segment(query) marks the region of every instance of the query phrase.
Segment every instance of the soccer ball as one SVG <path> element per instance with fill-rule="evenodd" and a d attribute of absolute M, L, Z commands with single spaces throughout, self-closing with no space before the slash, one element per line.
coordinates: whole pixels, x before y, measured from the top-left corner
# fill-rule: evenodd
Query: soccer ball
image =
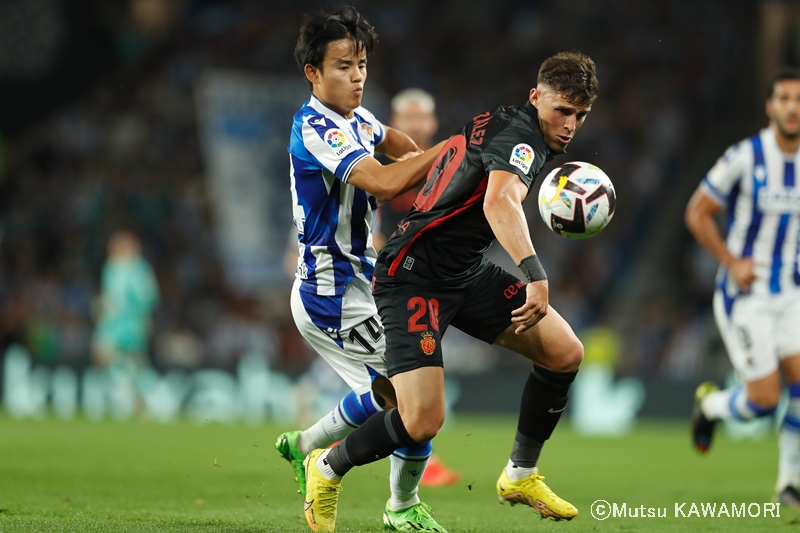
<path fill-rule="evenodd" d="M 552 170 L 543 181 L 539 193 L 539 211 L 546 225 L 556 234 L 571 239 L 583 239 L 595 235 L 605 228 L 612 218 L 615 210 L 616 196 L 613 185 L 608 177 L 601 169 L 589 163 L 576 161 L 565 164 Z"/>

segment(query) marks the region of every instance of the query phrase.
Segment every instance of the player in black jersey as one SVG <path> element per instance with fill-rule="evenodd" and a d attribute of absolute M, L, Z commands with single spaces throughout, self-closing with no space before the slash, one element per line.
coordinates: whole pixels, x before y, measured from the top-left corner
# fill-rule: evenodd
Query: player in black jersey
<path fill-rule="evenodd" d="M 397 393 L 398 407 L 376 414 L 333 449 L 310 454 L 306 464 L 307 475 L 319 480 L 320 491 L 306 496 L 307 502 L 316 499 L 335 509 L 342 476 L 353 467 L 388 456 L 397 448 L 433 439 L 444 421 L 445 407 L 440 339 L 450 324 L 481 340 L 503 346 L 528 358 L 534 363 L 523 392 L 518 427 L 510 458 L 497 483 L 499 500 L 530 505 L 544 517 L 569 520 L 578 514 L 574 506 L 552 493 L 535 467 L 544 443 L 550 437 L 566 405 L 568 392 L 584 353 L 582 345 L 564 319 L 548 305 L 548 280 L 533 248 L 522 204 L 546 161 L 565 150 L 589 112 L 598 92 L 594 61 L 579 52 L 565 52 L 549 58 L 540 67 L 537 83 L 523 107 L 505 106 L 477 116 L 445 144 L 411 210 L 383 248 L 376 264 L 373 291 L 387 339 L 387 370 Z M 489 262 L 483 254 L 496 238 L 528 278 L 523 282 Z"/>

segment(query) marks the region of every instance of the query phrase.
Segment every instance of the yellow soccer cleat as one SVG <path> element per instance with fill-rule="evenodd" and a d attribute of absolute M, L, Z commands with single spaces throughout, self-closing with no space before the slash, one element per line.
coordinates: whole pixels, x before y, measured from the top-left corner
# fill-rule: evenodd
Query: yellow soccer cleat
<path fill-rule="evenodd" d="M 304 503 L 304 513 L 311 530 L 320 533 L 330 533 L 334 531 L 337 512 L 338 497 L 341 490 L 341 480 L 331 480 L 322 475 L 316 464 L 318 457 L 326 450 L 322 449 L 316 449 L 309 453 L 304 460 L 306 483 L 306 491 Z"/>
<path fill-rule="evenodd" d="M 519 481 L 511 481 L 504 468 L 496 485 L 499 501 L 502 503 L 509 502 L 512 506 L 519 503 L 532 507 L 544 518 L 550 518 L 557 521 L 564 520 L 570 520 L 578 514 L 578 510 L 570 503 L 557 496 L 544 482 L 545 477 L 535 473 Z"/>

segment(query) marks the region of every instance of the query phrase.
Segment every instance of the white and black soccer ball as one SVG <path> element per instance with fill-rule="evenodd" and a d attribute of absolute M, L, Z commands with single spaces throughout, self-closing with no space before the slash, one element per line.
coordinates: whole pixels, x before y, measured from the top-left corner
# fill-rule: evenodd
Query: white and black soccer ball
<path fill-rule="evenodd" d="M 556 234 L 571 239 L 583 239 L 595 235 L 605 228 L 612 218 L 615 210 L 616 196 L 613 185 L 607 175 L 598 167 L 589 163 L 576 161 L 564 164 L 552 170 L 545 178 L 540 188 L 538 200 L 540 213 L 545 224 Z"/>

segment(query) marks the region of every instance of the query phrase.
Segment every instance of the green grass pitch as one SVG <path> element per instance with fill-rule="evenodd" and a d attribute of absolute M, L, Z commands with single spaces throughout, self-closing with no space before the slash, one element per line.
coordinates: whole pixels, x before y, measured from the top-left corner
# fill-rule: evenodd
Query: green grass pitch
<path fill-rule="evenodd" d="M 303 518 L 301 496 L 296 493 L 290 469 L 272 446 L 283 427 L 180 423 L 166 426 L 147 422 L 64 422 L 53 419 L 18 421 L 0 415 L 0 532 L 67 532 L 241 532 L 310 531 Z M 493 486 L 509 455 L 515 427 L 513 418 L 459 417 L 436 438 L 434 448 L 447 464 L 461 471 L 463 480 L 453 487 L 421 489 L 421 497 L 435 509 L 437 520 L 451 532 L 580 531 L 600 532 L 759 531 L 800 531 L 800 512 L 782 507 L 779 518 L 674 517 L 674 503 L 687 502 L 683 512 L 689 512 L 691 502 L 769 503 L 778 459 L 775 436 L 759 441 L 732 441 L 721 435 L 708 457 L 699 457 L 690 449 L 686 424 L 644 424 L 624 439 L 578 437 L 563 423 L 546 447 L 539 465 L 551 488 L 577 506 L 581 514 L 571 522 L 542 521 L 530 509 L 498 504 Z M 344 481 L 336 531 L 382 531 L 381 513 L 388 496 L 388 460 L 352 471 Z M 600 522 L 590 515 L 590 505 L 597 499 L 633 506 L 666 508 L 667 518 L 610 518 Z"/>

